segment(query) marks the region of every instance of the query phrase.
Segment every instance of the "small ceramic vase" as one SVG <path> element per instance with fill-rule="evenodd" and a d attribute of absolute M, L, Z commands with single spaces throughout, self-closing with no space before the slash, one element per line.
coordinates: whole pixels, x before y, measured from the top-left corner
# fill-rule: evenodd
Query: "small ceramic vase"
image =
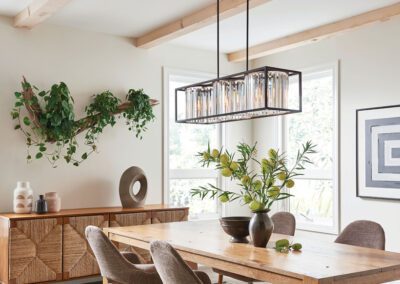
<path fill-rule="evenodd" d="M 45 193 L 45 199 L 47 202 L 48 212 L 51 213 L 56 213 L 60 211 L 61 209 L 61 200 L 57 193 L 55 192 L 47 192 L 49 193 Z"/>
<path fill-rule="evenodd" d="M 18 214 L 28 214 L 32 212 L 33 196 L 33 192 L 31 188 L 30 189 L 30 184 L 29 182 L 25 182 L 19 181 L 18 183 L 17 181 L 17 186 L 14 191 L 14 199 L 13 204 L 14 212 Z"/>
<path fill-rule="evenodd" d="M 39 199 L 36 201 L 35 212 L 38 214 L 44 214 L 48 212 L 47 203 L 48 202 L 44 199 L 44 195 L 39 195 Z"/>

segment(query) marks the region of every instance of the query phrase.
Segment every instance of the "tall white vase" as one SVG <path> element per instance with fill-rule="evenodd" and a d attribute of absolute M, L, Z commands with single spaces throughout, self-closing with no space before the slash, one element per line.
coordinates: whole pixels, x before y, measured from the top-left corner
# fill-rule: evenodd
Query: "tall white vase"
<path fill-rule="evenodd" d="M 14 212 L 20 214 L 25 214 L 30 213 L 32 212 L 33 198 L 33 192 L 30 186 L 30 183 L 28 182 L 19 181 L 15 190 L 14 191 Z"/>

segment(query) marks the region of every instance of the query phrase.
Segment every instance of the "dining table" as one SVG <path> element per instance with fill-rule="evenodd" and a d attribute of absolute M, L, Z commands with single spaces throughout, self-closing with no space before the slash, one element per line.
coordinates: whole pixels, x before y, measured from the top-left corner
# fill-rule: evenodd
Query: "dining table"
<path fill-rule="evenodd" d="M 262 281 L 273 283 L 348 283 L 355 284 L 382 283 L 400 279 L 400 253 L 386 251 L 342 244 L 312 238 L 272 234 L 267 247 L 255 247 L 250 243 L 232 243 L 229 236 L 224 232 L 217 220 L 205 220 L 203 221 L 194 221 L 154 224 L 122 227 L 104 228 L 105 233 L 111 241 L 143 249 L 149 250 L 151 241 L 160 240 L 170 243 L 178 252 L 184 260 L 248 277 Z M 287 239 L 291 242 L 302 243 L 301 251 L 278 252 L 274 247 L 275 242 L 280 239 Z"/>

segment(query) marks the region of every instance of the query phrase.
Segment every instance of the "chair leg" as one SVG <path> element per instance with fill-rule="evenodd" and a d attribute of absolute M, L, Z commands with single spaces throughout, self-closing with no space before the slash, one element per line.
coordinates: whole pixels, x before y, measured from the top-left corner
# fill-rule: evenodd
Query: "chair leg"
<path fill-rule="evenodd" d="M 107 278 L 106 277 L 102 277 L 103 281 L 101 282 L 104 284 L 108 284 L 109 283 Z"/>
<path fill-rule="evenodd" d="M 218 284 L 222 284 L 223 282 L 223 276 L 224 275 L 220 274 L 218 276 Z"/>

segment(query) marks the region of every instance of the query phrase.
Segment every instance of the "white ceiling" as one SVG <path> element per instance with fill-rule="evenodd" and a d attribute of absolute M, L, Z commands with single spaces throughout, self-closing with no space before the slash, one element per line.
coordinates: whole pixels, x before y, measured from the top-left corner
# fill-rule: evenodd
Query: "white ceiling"
<path fill-rule="evenodd" d="M 398 0 L 273 0 L 268 3 L 250 10 L 250 46 L 298 32 L 342 19 L 368 11 L 399 2 Z M 236 51 L 245 48 L 245 22 L 246 24 L 245 12 L 220 22 L 220 47 L 222 51 L 227 52 Z M 216 25 L 211 25 L 202 29 L 174 40 L 171 43 L 204 49 L 216 50 Z"/>
<path fill-rule="evenodd" d="M 153 29 L 189 13 L 214 3 L 215 0 L 99 0 L 72 0 L 69 4 L 46 21 L 46 23 L 105 33 L 122 36 L 137 37 Z M 398 2 L 400 0 L 271 0 L 270 2 L 251 10 L 250 15 L 250 45 L 267 41 L 352 16 Z M 245 14 L 243 13 L 221 22 L 221 51 L 226 52 L 235 51 L 245 47 Z M 211 25 L 171 41 L 170 43 L 202 49 L 216 50 L 216 25 Z M 28 5 L 33 0 L 0 0 L 0 15 L 14 16 Z"/>

